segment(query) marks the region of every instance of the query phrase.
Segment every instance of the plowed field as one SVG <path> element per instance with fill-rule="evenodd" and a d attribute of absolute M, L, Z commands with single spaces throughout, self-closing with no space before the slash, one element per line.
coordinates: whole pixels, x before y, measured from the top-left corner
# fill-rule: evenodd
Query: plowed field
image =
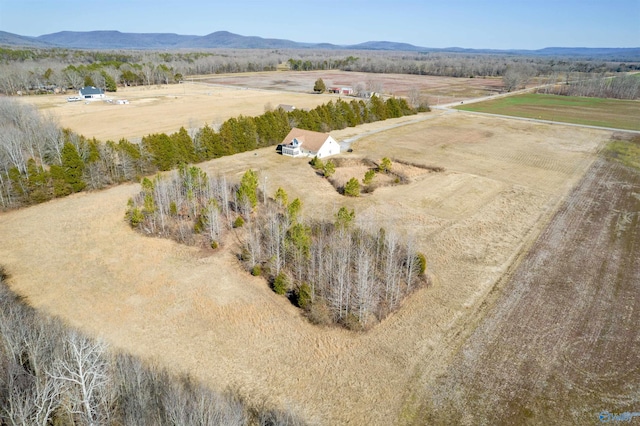
<path fill-rule="evenodd" d="M 611 416 L 640 411 L 640 277 L 640 173 L 617 163 L 598 160 L 589 170 L 577 188 L 567 197 L 549 225 L 509 280 L 495 307 L 463 346 L 445 374 L 438 378 L 424 376 L 424 391 L 430 396 L 422 401 L 416 424 L 597 424 L 601 415 L 609 422 Z"/>

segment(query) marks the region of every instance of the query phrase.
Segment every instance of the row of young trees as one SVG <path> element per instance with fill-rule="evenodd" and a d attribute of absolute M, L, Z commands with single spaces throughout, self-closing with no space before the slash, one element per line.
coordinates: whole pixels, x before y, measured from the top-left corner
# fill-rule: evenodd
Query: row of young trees
<path fill-rule="evenodd" d="M 191 134 L 183 128 L 172 134 L 154 134 L 144 137 L 139 145 L 123 139 L 118 142 L 109 141 L 102 143 L 95 139 L 87 139 L 70 131 L 61 129 L 51 117 L 42 116 L 32 107 L 8 98 L 0 98 L 0 208 L 12 208 L 41 202 L 86 189 L 96 189 L 125 181 L 130 181 L 155 172 L 175 169 L 178 165 L 198 162 L 281 143 L 292 127 L 323 132 L 415 113 L 404 99 L 374 97 L 370 100 L 332 101 L 308 111 L 300 110 L 286 112 L 281 109 L 272 110 L 256 117 L 242 116 L 225 121 L 217 131 L 207 125 Z"/>
<path fill-rule="evenodd" d="M 239 184 L 230 185 L 224 177 L 210 178 L 199 167 L 184 167 L 166 176 L 157 176 L 153 181 L 144 179 L 140 193 L 128 202 L 127 216 L 132 226 L 147 234 L 165 237 L 187 244 L 210 245 L 213 249 L 218 248 L 228 230 L 235 228 L 243 241 L 241 257 L 254 275 L 265 275 L 277 293 L 289 295 L 299 307 L 305 309 L 313 321 L 328 324 L 338 323 L 354 329 L 367 328 L 398 308 L 402 300 L 415 289 L 425 283 L 426 259 L 416 251 L 412 240 L 404 241 L 393 231 L 368 232 L 354 225 L 355 213 L 342 208 L 336 213 L 334 222 L 308 222 L 301 220 L 302 202 L 298 199 L 289 202 L 286 192 L 279 188 L 273 199 L 267 200 L 265 194 L 259 191 L 259 176 L 252 170 L 247 171 Z"/>
<path fill-rule="evenodd" d="M 188 376 L 174 376 L 163 369 L 140 360 L 130 355 L 113 350 L 103 341 L 94 339 L 70 328 L 58 320 L 43 316 L 28 306 L 7 288 L 5 271 L 0 267 L 0 424 L 25 426 L 118 425 L 267 425 L 303 425 L 302 421 L 291 413 L 265 407 L 251 407 L 235 392 L 220 393 L 212 390 Z"/>

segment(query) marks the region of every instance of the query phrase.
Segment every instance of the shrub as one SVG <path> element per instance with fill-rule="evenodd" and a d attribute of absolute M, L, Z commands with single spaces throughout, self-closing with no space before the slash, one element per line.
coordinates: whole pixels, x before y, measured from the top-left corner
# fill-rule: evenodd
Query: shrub
<path fill-rule="evenodd" d="M 241 228 L 244 224 L 245 223 L 243 218 L 241 217 L 243 216 L 238 216 L 233 223 L 233 228 Z"/>
<path fill-rule="evenodd" d="M 354 331 L 360 331 L 364 330 L 363 324 L 361 323 L 356 315 L 350 312 L 341 320 L 341 323 L 348 329 Z"/>
<path fill-rule="evenodd" d="M 324 163 L 316 156 L 314 156 L 312 160 L 308 163 L 315 169 L 323 169 L 324 167 Z"/>
<path fill-rule="evenodd" d="M 284 272 L 280 272 L 275 279 L 273 283 L 273 288 L 274 292 L 280 295 L 285 295 L 288 290 L 288 288 L 289 284 L 288 279 Z"/>
<path fill-rule="evenodd" d="M 130 210 L 129 218 L 131 226 L 135 227 L 139 226 L 139 224 L 143 222 L 145 218 L 143 213 L 142 212 L 139 208 L 136 207 Z"/>
<path fill-rule="evenodd" d="M 329 308 L 324 301 L 317 298 L 313 303 L 311 303 L 307 311 L 308 318 L 313 324 L 320 325 L 333 325 L 333 319 Z"/>
<path fill-rule="evenodd" d="M 251 274 L 254 276 L 260 276 L 262 272 L 261 266 L 259 265 L 254 265 L 254 266 L 251 271 Z"/>
<path fill-rule="evenodd" d="M 214 240 L 212 240 L 210 245 L 212 249 L 216 250 L 219 246 L 218 242 Z"/>
<path fill-rule="evenodd" d="M 380 164 L 378 167 L 379 171 L 383 173 L 386 173 L 390 171 L 392 166 L 392 162 L 391 161 L 388 157 L 383 157 Z"/>
<path fill-rule="evenodd" d="M 426 272 L 427 267 L 427 263 L 425 255 L 422 253 L 418 253 L 416 257 L 418 262 L 419 270 L 420 275 L 424 275 Z"/>

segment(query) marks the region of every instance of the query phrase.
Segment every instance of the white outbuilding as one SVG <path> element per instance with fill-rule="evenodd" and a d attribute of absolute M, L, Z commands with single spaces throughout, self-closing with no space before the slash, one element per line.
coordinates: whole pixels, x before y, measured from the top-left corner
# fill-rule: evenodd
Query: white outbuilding
<path fill-rule="evenodd" d="M 103 90 L 99 88 L 92 86 L 88 86 L 86 87 L 82 87 L 79 91 L 79 95 L 81 99 L 88 100 L 100 100 L 106 98 Z"/>

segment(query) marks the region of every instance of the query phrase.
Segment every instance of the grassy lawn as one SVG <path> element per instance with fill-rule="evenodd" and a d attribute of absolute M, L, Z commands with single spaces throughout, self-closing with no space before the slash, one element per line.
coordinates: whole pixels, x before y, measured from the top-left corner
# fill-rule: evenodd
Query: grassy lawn
<path fill-rule="evenodd" d="M 612 140 L 607 146 L 605 153 L 608 157 L 625 165 L 640 170 L 640 137 L 637 137 L 630 141 L 618 140 Z"/>
<path fill-rule="evenodd" d="M 456 107 L 457 109 L 480 112 L 572 123 L 624 129 L 633 130 L 640 130 L 640 101 L 610 99 L 537 94 L 524 94 L 490 101 Z"/>

